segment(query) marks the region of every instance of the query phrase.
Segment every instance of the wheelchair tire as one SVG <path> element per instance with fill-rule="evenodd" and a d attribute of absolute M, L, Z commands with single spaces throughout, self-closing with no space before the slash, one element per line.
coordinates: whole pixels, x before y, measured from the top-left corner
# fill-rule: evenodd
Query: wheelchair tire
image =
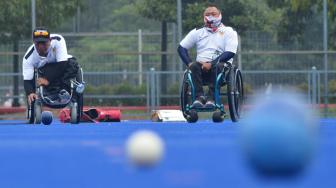
<path fill-rule="evenodd" d="M 84 99 L 84 94 L 82 93 L 77 93 L 74 91 L 77 95 L 77 123 L 79 123 L 83 113 Z M 82 68 L 79 68 L 78 72 L 76 76 L 76 81 L 80 83 L 84 83 L 83 76 L 83 72 Z"/>
<path fill-rule="evenodd" d="M 79 123 L 78 116 L 78 104 L 79 103 L 75 102 L 71 104 L 70 111 L 70 123 L 73 124 L 77 124 Z"/>
<path fill-rule="evenodd" d="M 189 115 L 189 111 L 187 111 L 186 106 L 189 105 L 189 107 L 192 103 L 192 94 L 190 81 L 187 79 L 186 74 L 188 73 L 185 73 L 182 84 L 181 94 L 180 98 L 181 108 L 184 118 L 188 120 Z"/>
<path fill-rule="evenodd" d="M 245 98 L 244 91 L 244 87 L 242 75 L 240 70 L 237 70 L 237 82 L 236 80 L 237 86 L 237 90 L 238 92 L 235 99 L 235 105 L 237 108 L 237 112 L 239 116 L 239 118 L 241 118 L 242 112 L 242 106 L 244 103 Z"/>
<path fill-rule="evenodd" d="M 77 104 L 78 102 L 77 113 L 77 123 L 79 123 L 81 118 L 83 114 L 84 99 L 83 94 L 84 93 L 80 94 L 79 93 Z"/>
<path fill-rule="evenodd" d="M 34 101 L 33 103 L 33 107 L 30 107 L 27 101 L 28 106 L 27 107 L 27 115 L 28 123 L 30 124 L 34 124 L 35 119 L 33 118 L 35 118 L 34 113 L 35 115 L 34 105 Z"/>
<path fill-rule="evenodd" d="M 198 115 L 196 111 L 195 110 L 191 110 L 187 116 L 187 118 L 186 118 L 188 123 L 196 123 L 198 120 Z"/>
<path fill-rule="evenodd" d="M 224 118 L 224 114 L 220 111 L 215 111 L 213 114 L 212 118 L 213 122 L 218 123 L 223 122 Z"/>
<path fill-rule="evenodd" d="M 229 70 L 228 84 L 227 87 L 227 93 L 229 109 L 231 120 L 234 122 L 238 122 L 240 118 L 241 112 L 241 106 L 243 103 L 244 98 L 243 83 L 241 72 L 236 68 Z"/>
<path fill-rule="evenodd" d="M 34 104 L 34 114 L 32 114 L 34 117 L 34 124 L 41 124 L 42 116 L 42 106 L 41 102 L 37 101 L 35 101 Z"/>

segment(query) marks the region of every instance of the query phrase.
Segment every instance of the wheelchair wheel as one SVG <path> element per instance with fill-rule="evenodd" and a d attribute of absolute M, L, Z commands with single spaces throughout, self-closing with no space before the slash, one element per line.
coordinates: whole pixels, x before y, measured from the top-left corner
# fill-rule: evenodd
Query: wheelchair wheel
<path fill-rule="evenodd" d="M 73 124 L 77 124 L 79 123 L 78 114 L 78 104 L 79 103 L 75 102 L 71 104 L 70 111 L 70 123 Z"/>
<path fill-rule="evenodd" d="M 184 117 L 188 120 L 189 115 L 190 111 L 187 110 L 187 105 L 191 106 L 192 102 L 192 89 L 190 81 L 187 78 L 187 73 L 185 73 L 182 85 L 180 100 L 181 105 L 181 109 Z"/>
<path fill-rule="evenodd" d="M 42 116 L 42 106 L 41 102 L 37 101 L 35 101 L 34 104 L 34 114 L 32 114 L 34 117 L 34 123 L 37 124 L 41 124 Z"/>
<path fill-rule="evenodd" d="M 212 118 L 213 122 L 220 123 L 218 122 L 223 122 L 224 118 L 224 114 L 220 111 L 215 111 L 213 114 Z"/>
<path fill-rule="evenodd" d="M 77 110 L 77 123 L 79 123 L 83 113 L 83 107 L 84 101 L 83 94 L 79 94 L 77 102 L 78 105 Z"/>
<path fill-rule="evenodd" d="M 73 124 L 77 124 L 79 123 L 83 113 L 83 108 L 84 104 L 83 93 L 78 93 L 77 94 L 76 89 L 74 89 L 73 92 L 75 96 L 73 101 L 71 105 L 70 104 L 71 118 L 70 122 Z M 80 68 L 76 76 L 76 81 L 80 83 L 83 83 L 83 73 L 81 68 Z"/>
<path fill-rule="evenodd" d="M 228 102 L 231 120 L 234 122 L 238 122 L 240 118 L 241 112 L 241 106 L 243 103 L 244 98 L 243 83 L 241 72 L 236 68 L 229 70 L 229 73 L 227 89 Z"/>
<path fill-rule="evenodd" d="M 196 111 L 195 110 L 191 110 L 188 114 L 186 120 L 187 118 L 187 122 L 192 123 L 194 123 L 198 121 L 198 115 Z"/>
<path fill-rule="evenodd" d="M 83 93 L 78 93 L 74 92 L 75 96 L 73 100 L 72 101 L 72 105 L 70 105 L 71 111 L 71 123 L 73 124 L 77 124 L 79 123 L 83 113 L 83 104 L 84 102 Z"/>
<path fill-rule="evenodd" d="M 28 122 L 29 124 L 33 124 L 34 122 L 35 115 L 34 117 L 34 115 L 35 111 L 33 107 L 30 107 L 32 106 L 28 104 L 28 101 L 27 102 L 28 105 L 26 106 L 28 107 L 27 110 L 27 116 Z M 33 101 L 33 105 L 34 107 L 34 103 Z"/>

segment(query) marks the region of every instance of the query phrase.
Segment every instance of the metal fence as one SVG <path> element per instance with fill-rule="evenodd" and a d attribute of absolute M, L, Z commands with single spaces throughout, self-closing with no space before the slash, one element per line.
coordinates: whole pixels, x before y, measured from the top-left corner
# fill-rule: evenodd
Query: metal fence
<path fill-rule="evenodd" d="M 137 105 L 146 106 L 146 109 L 152 109 L 160 105 L 179 105 L 179 95 L 180 83 L 184 68 L 178 58 L 176 51 L 176 33 L 170 31 L 168 37 L 168 49 L 164 52 L 160 52 L 161 40 L 160 32 L 144 32 L 140 31 L 129 33 L 85 33 L 77 34 L 67 33 L 63 34 L 67 42 L 69 53 L 76 56 L 84 70 L 87 87 L 85 98 L 88 105 L 103 105 L 120 106 Z M 243 71 L 244 80 L 248 94 L 252 94 L 257 90 L 261 90 L 271 85 L 275 87 L 290 86 L 297 88 L 307 94 L 307 102 L 324 103 L 324 97 L 328 98 L 328 103 L 335 103 L 336 83 L 336 51 L 304 50 L 292 50 L 276 49 L 277 45 L 264 35 L 252 33 L 252 34 L 240 39 L 241 44 L 235 62 Z M 19 52 L 12 52 L 12 45 L 0 45 L 0 105 L 10 105 L 10 100 L 18 96 L 21 104 L 25 103 L 21 73 L 13 73 L 13 55 L 19 55 L 19 59 L 22 59 L 25 51 L 31 42 L 27 40 L 20 42 Z M 329 65 L 327 75 L 328 91 L 327 95 L 324 94 L 325 82 L 324 61 L 324 54 L 328 54 Z M 19 76 L 19 82 L 20 95 L 13 97 L 13 84 L 15 76 Z M 162 71 L 161 62 L 162 54 L 167 56 L 167 71 Z M 195 57 L 194 50 L 190 56 Z M 312 67 L 316 67 L 316 71 L 312 71 Z"/>
<path fill-rule="evenodd" d="M 155 70 L 155 68 L 150 68 L 152 69 L 141 72 L 84 72 L 84 79 L 86 83 L 85 101 L 86 105 L 103 106 L 145 106 L 148 112 L 162 105 L 179 106 L 180 89 L 183 72 L 171 71 L 164 72 Z M 265 91 L 271 84 L 274 88 L 287 87 L 292 87 L 302 91 L 306 95 L 308 103 L 320 104 L 323 97 L 321 79 L 323 72 L 319 70 L 318 72 L 315 67 L 310 70 L 300 71 L 280 71 L 243 71 L 244 84 L 247 97 L 253 94 L 257 91 Z M 1 94 L 0 101 L 3 105 L 10 105 L 10 101 L 14 98 L 20 98 L 21 105 L 25 105 L 25 99 L 23 94 L 22 77 L 20 74 L 8 73 L 0 73 L 1 86 L 0 89 Z M 20 96 L 15 96 L 11 95 L 13 78 L 15 76 L 19 76 L 20 84 Z M 173 78 L 174 76 L 175 80 L 168 80 L 167 85 L 162 85 L 162 78 Z M 143 84 L 139 86 L 139 74 L 142 74 Z M 335 98 L 335 93 L 331 93 L 328 97 Z M 336 71 L 329 73 L 334 74 Z"/>

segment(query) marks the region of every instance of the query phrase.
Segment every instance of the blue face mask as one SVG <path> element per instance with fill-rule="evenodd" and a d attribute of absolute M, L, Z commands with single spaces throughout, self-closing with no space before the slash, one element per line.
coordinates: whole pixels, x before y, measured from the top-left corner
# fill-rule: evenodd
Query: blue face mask
<path fill-rule="evenodd" d="M 221 14 L 217 17 L 209 16 L 205 16 L 204 19 L 205 27 L 206 27 L 208 31 L 214 32 L 217 31 L 218 27 L 221 25 L 221 21 L 222 17 Z"/>

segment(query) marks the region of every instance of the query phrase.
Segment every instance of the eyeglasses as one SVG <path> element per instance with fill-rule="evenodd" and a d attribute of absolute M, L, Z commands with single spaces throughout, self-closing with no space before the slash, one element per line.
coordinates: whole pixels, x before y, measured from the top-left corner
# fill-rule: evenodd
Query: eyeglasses
<path fill-rule="evenodd" d="M 46 37 L 50 34 L 46 31 L 36 31 L 33 33 L 34 37 Z"/>

